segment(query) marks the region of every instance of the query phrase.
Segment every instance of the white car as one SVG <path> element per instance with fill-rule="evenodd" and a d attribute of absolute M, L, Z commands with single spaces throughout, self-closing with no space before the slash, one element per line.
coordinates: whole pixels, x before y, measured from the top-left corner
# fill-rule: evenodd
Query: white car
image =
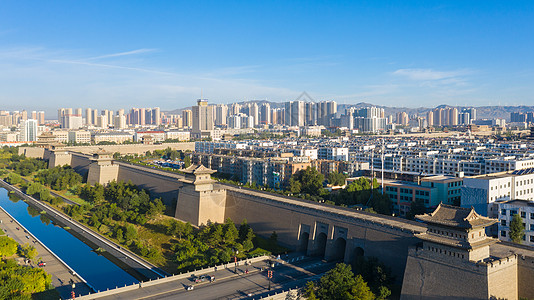
<path fill-rule="evenodd" d="M 186 290 L 189 291 L 194 289 L 194 286 L 192 285 L 188 285 L 187 287 L 186 285 Z"/>

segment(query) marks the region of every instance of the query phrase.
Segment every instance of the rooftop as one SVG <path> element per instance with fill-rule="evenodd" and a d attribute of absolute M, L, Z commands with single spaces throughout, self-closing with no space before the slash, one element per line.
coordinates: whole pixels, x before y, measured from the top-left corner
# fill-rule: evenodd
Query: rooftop
<path fill-rule="evenodd" d="M 481 227 L 485 227 L 494 224 L 498 220 L 480 216 L 482 215 L 477 214 L 474 208 L 465 208 L 441 204 L 432 213 L 415 216 L 416 218 L 427 223 L 435 224 L 466 229 Z"/>
<path fill-rule="evenodd" d="M 534 201 L 529 200 L 515 199 L 514 200 L 502 201 L 496 202 L 499 204 L 510 204 L 516 206 L 530 207 L 534 207 Z"/>
<path fill-rule="evenodd" d="M 211 174 L 216 172 L 216 171 L 203 166 L 203 165 L 199 164 L 201 165 L 192 165 L 185 169 L 182 169 L 181 172 L 188 174 Z"/>

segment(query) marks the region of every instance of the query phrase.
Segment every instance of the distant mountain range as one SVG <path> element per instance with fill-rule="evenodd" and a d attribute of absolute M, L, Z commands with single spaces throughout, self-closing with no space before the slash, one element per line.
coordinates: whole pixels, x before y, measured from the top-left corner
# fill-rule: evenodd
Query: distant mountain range
<path fill-rule="evenodd" d="M 474 107 L 477 111 L 477 119 L 488 119 L 503 118 L 509 121 L 510 119 L 510 113 L 517 112 L 525 113 L 534 111 L 534 106 L 461 106 L 439 105 L 438 108 L 456 107 L 460 111 L 464 108 Z M 425 116 L 427 112 L 435 108 L 418 107 L 420 108 L 395 107 L 391 107 L 378 105 L 364 102 L 361 102 L 356 104 L 338 104 L 338 112 L 343 113 L 346 108 L 351 107 L 355 107 L 360 108 L 373 106 L 377 107 L 384 108 L 386 115 L 394 115 L 400 112 L 405 112 L 409 115 Z M 252 100 L 250 101 L 237 102 L 240 104 L 253 103 L 260 105 L 264 103 L 269 103 L 272 108 L 284 108 L 284 102 L 272 102 L 264 100 Z M 190 107 L 187 107 L 165 112 L 171 114 L 179 114 L 183 110 L 192 108 Z"/>

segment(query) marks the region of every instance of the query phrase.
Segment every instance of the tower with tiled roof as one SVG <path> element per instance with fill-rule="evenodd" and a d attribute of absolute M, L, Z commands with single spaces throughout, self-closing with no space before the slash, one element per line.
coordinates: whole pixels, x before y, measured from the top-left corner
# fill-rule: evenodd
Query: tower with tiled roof
<path fill-rule="evenodd" d="M 427 231 L 416 235 L 421 241 L 417 246 L 409 250 L 404 277 L 401 296 L 402 300 L 421 299 L 442 299 L 446 295 L 445 299 L 518 299 L 518 262 L 515 254 L 498 257 L 492 256 L 490 252 L 490 246 L 499 241 L 485 235 L 485 228 L 495 223 L 496 219 L 487 218 L 476 213 L 474 208 L 464 208 L 440 204 L 433 213 L 416 216 L 417 219 L 427 224 Z"/>

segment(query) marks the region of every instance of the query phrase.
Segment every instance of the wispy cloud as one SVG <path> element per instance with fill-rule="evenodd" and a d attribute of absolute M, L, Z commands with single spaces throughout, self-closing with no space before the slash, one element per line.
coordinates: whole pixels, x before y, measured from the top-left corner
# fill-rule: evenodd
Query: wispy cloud
<path fill-rule="evenodd" d="M 88 62 L 81 60 L 72 60 L 54 59 L 50 59 L 46 62 L 55 63 L 67 64 L 82 65 L 95 67 L 108 68 L 119 69 L 135 71 L 160 74 L 167 75 L 178 75 L 174 73 L 156 70 L 145 68 L 133 67 L 116 65 L 110 64 L 94 63 Z"/>
<path fill-rule="evenodd" d="M 115 53 L 98 56 L 87 58 L 87 60 L 93 60 L 118 57 L 126 56 L 135 55 L 153 52 L 157 50 L 156 49 L 142 48 L 140 49 L 139 49 L 128 51 Z"/>
<path fill-rule="evenodd" d="M 0 88 L 0 103 L 6 103 L 6 109 L 21 109 L 20 105 L 24 102 L 25 108 L 38 107 L 53 111 L 58 106 L 69 105 L 84 106 L 84 103 L 91 103 L 94 107 L 111 108 L 126 108 L 130 106 L 157 105 L 165 109 L 173 109 L 190 105 L 200 96 L 200 89 L 211 103 L 229 102 L 238 99 L 271 99 L 276 101 L 293 98 L 298 92 L 277 84 L 270 84 L 250 75 L 263 67 L 255 65 L 231 66 L 206 70 L 198 73 L 157 67 L 151 64 L 151 59 L 139 60 L 135 55 L 142 55 L 155 50 L 147 48 L 101 55 L 88 55 L 82 50 L 58 50 L 41 47 L 0 48 Z"/>
<path fill-rule="evenodd" d="M 404 77 L 411 80 L 420 81 L 429 81 L 449 79 L 467 75 L 471 72 L 467 70 L 445 71 L 438 71 L 431 69 L 399 69 L 391 73 L 394 75 Z"/>

